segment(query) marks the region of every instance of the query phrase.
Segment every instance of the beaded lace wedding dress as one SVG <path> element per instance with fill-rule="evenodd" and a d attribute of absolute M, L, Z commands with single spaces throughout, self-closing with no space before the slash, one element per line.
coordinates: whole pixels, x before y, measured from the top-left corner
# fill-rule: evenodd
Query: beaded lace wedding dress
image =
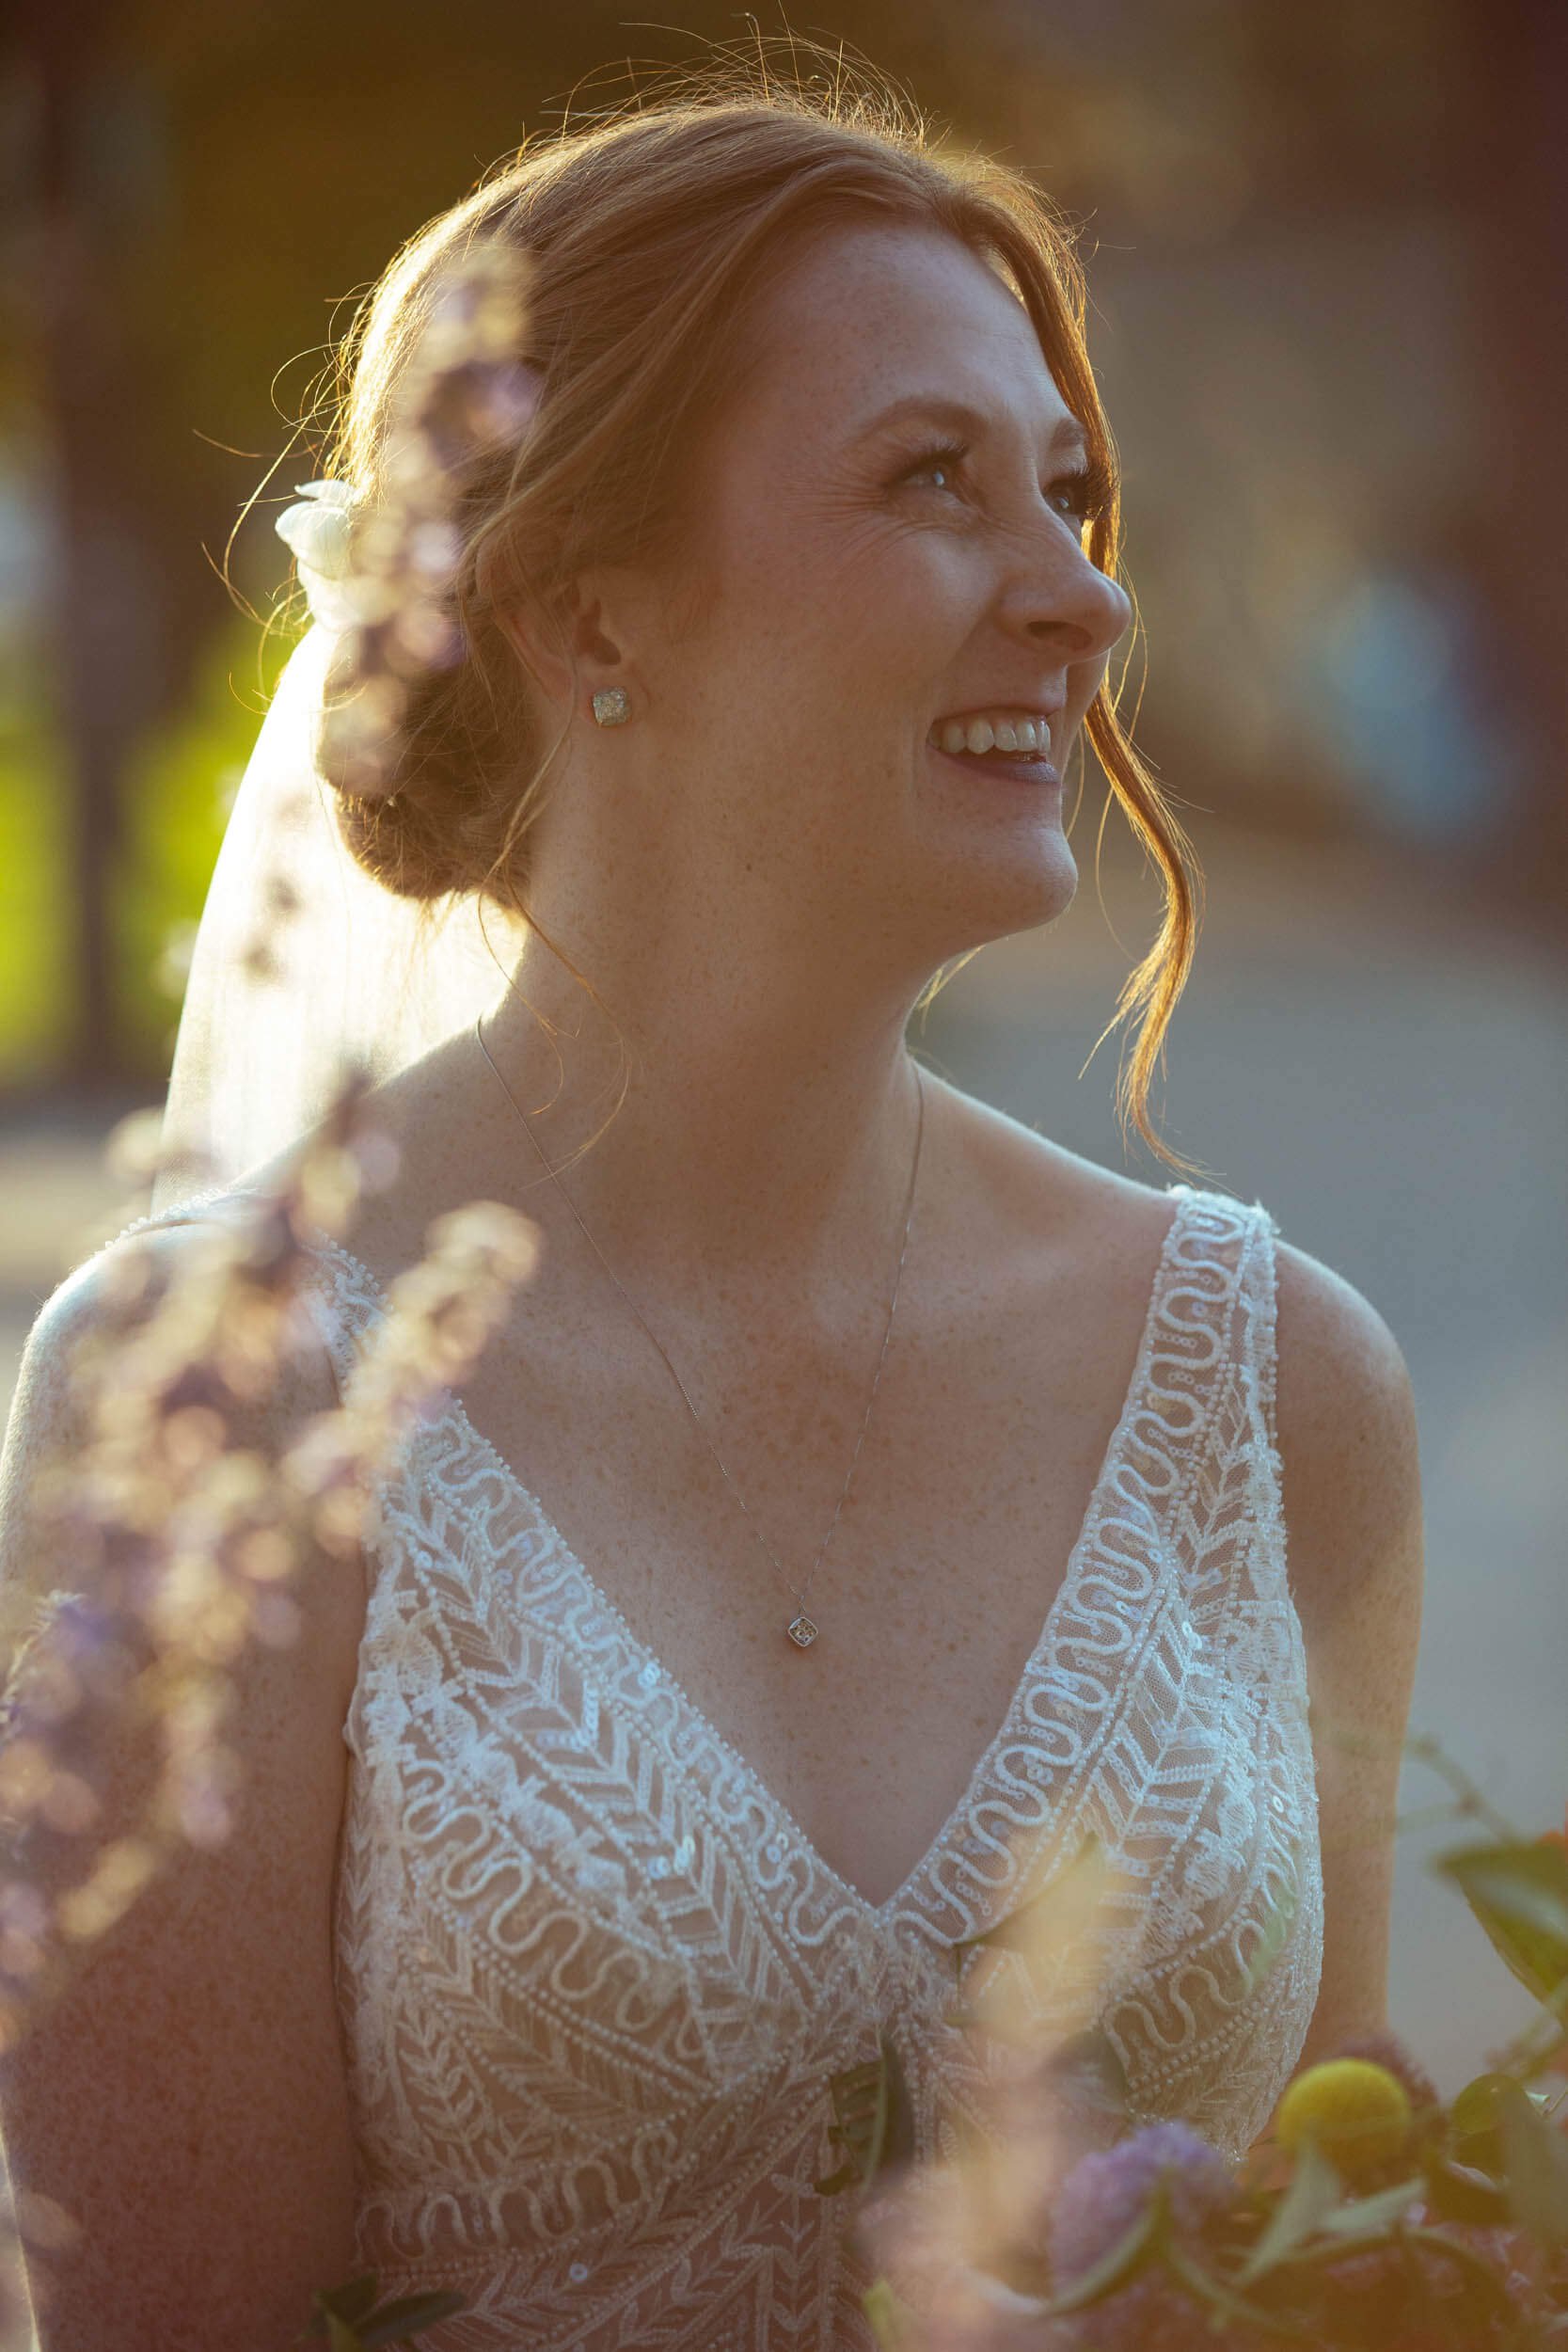
<path fill-rule="evenodd" d="M 450 2286 L 468 2308 L 420 2338 L 435 2352 L 526 2345 L 578 2352 L 870 2352 L 863 2274 L 847 2244 L 850 2200 L 814 2189 L 836 2166 L 829 2077 L 895 2043 L 911 2090 L 918 2153 L 949 2153 L 966 2124 L 985 2129 L 987 2072 L 1009 2054 L 953 2022 L 953 1946 L 1016 1909 L 1042 1858 L 1093 1830 L 1122 1874 L 1122 1897 L 1101 1954 L 1097 2020 L 1123 2066 L 1132 2122 L 1182 2116 L 1234 2159 L 1261 2132 L 1301 2053 L 1320 1986 L 1323 1892 L 1303 1637 L 1289 1586 L 1274 1417 L 1275 1225 L 1263 1207 L 1178 1184 L 1132 1382 L 1065 1577 L 1006 1715 L 944 1826 L 895 1894 L 874 1908 L 827 1865 L 795 1820 L 641 1644 L 454 1396 L 404 1440 L 372 1501 L 367 1616 L 344 1738 L 352 1756 L 335 1897 L 335 1976 L 358 2155 L 357 2254 L 387 2294 Z M 363 1263 L 324 1234 L 312 1254 L 311 1298 L 343 1394 L 388 1301 Z M 1049 2029 L 1069 1979 L 1009 1955 L 1026 2008 Z M 203 1217 L 241 1194 L 192 1198 L 127 1230 Z"/>

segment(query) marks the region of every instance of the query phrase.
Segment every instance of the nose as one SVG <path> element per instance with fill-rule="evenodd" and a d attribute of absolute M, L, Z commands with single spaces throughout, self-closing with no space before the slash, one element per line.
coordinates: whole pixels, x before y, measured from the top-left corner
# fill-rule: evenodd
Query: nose
<path fill-rule="evenodd" d="M 1003 593 L 1002 607 L 1006 627 L 1033 647 L 1048 647 L 1062 662 L 1083 662 L 1107 655 L 1131 625 L 1133 611 L 1128 594 L 1071 542 L 1057 517 L 1043 524 L 1043 533 L 1032 533 Z"/>

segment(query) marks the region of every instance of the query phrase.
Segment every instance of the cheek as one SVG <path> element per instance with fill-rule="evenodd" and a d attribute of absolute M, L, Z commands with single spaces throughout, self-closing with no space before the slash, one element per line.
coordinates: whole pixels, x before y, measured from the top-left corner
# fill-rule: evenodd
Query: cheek
<path fill-rule="evenodd" d="M 676 651 L 683 673 L 703 696 L 705 727 L 733 737 L 737 695 L 752 739 L 791 749 L 816 769 L 832 767 L 822 749 L 832 741 L 897 758 L 900 740 L 888 723 L 927 707 L 933 679 L 943 675 L 972 632 L 987 597 L 973 548 L 927 523 L 918 528 L 861 498 L 804 491 L 785 481 L 772 504 L 748 495 L 742 505 L 727 504 L 709 531 L 711 617 L 699 647 L 689 641 Z"/>
<path fill-rule="evenodd" d="M 911 684 L 919 683 L 919 703 L 932 669 L 932 657 L 909 607 L 859 582 L 849 586 L 818 578 L 808 593 L 791 594 L 781 581 L 757 602 L 730 608 L 723 644 L 713 661 L 714 697 L 721 709 L 735 699 L 735 682 L 740 681 L 740 697 L 751 719 L 799 742 L 864 739 L 886 727 L 887 711 L 910 707 Z"/>
<path fill-rule="evenodd" d="M 800 663 L 818 680 L 819 708 L 834 711 L 847 736 L 893 747 L 898 739 L 888 725 L 929 710 L 937 688 L 971 640 L 984 606 L 951 558 L 944 564 L 938 548 L 906 540 L 891 551 L 884 539 L 874 560 L 846 566 L 834 574 L 800 616 Z"/>
<path fill-rule="evenodd" d="M 912 628 L 925 638 L 959 625 L 984 589 L 976 575 L 975 551 L 958 535 L 890 505 L 881 493 L 857 485 L 805 487 L 784 481 L 774 512 L 752 509 L 740 574 L 752 576 L 742 593 L 761 595 L 792 633 L 839 647 L 904 643 Z"/>

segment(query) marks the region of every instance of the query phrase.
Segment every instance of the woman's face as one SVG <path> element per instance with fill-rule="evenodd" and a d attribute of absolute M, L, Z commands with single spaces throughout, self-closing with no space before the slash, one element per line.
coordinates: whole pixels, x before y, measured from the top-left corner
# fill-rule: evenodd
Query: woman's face
<path fill-rule="evenodd" d="M 1062 829 L 1063 787 L 947 756 L 931 739 L 939 721 L 1010 714 L 1049 716 L 1051 758 L 1058 773 L 1132 611 L 1126 595 L 1089 562 L 1083 546 L 1082 437 L 1017 299 L 982 262 L 941 232 L 870 224 L 832 230 L 790 264 L 763 300 L 756 326 L 761 356 L 745 393 L 705 446 L 697 482 L 690 606 L 670 597 L 647 660 L 635 660 L 631 694 L 645 727 L 639 752 L 665 781 L 664 820 L 701 855 L 733 916 L 737 894 L 761 893 L 801 937 L 843 940 L 846 922 L 869 951 L 923 974 L 963 947 L 1051 919 L 1071 900 L 1078 874 Z"/>

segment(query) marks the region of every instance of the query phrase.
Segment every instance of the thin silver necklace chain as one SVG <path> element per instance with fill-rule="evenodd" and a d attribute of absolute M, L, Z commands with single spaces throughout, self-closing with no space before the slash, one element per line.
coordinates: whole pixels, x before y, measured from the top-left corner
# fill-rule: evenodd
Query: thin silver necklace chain
<path fill-rule="evenodd" d="M 803 1588 L 798 1590 L 768 1544 L 755 1518 L 724 1465 L 673 1362 L 578 1214 L 565 1187 L 532 1132 L 531 1126 L 495 1062 L 483 1039 L 481 1015 L 475 1021 L 475 1035 L 480 1047 L 562 1197 L 610 1278 L 664 1361 L 713 1457 L 752 1527 L 752 1532 L 796 1599 L 797 1613 L 785 1630 L 797 1648 L 804 1650 L 817 1638 L 819 1629 L 806 1613 L 805 1599 L 848 1497 L 882 1375 L 894 1324 L 910 1234 L 923 1143 L 925 1099 L 923 1076 L 918 1062 L 914 1062 L 918 1102 L 917 1133 L 902 1240 L 882 1346 L 864 1417 L 856 1442 L 844 1489 Z"/>

